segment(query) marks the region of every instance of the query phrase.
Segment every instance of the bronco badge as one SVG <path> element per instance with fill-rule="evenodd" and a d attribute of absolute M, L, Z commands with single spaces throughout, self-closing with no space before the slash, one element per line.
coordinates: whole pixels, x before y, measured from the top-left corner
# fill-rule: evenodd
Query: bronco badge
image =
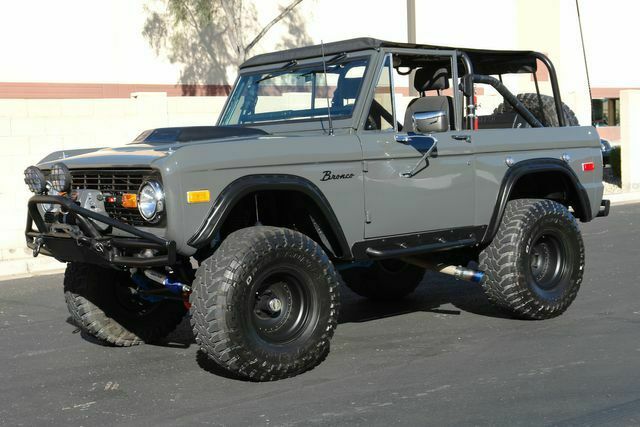
<path fill-rule="evenodd" d="M 354 177 L 354 173 L 338 174 L 333 174 L 332 171 L 323 171 L 323 175 L 321 179 L 321 181 L 337 180 L 345 179 L 349 179 Z"/>

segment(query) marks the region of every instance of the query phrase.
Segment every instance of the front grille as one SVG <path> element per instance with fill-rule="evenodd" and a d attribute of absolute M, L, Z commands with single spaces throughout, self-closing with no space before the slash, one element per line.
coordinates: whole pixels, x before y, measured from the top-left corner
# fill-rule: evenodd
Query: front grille
<path fill-rule="evenodd" d="M 91 169 L 87 170 L 70 170 L 73 178 L 72 183 L 72 189 L 87 189 L 100 190 L 105 197 L 105 208 L 110 217 L 121 221 L 133 226 L 151 226 L 142 217 L 137 208 L 126 208 L 122 206 L 122 194 L 127 193 L 137 194 L 140 187 L 145 179 L 153 175 L 153 171 L 149 169 L 121 170 L 102 169 Z M 115 198 L 113 202 L 108 202 L 111 197 Z"/>

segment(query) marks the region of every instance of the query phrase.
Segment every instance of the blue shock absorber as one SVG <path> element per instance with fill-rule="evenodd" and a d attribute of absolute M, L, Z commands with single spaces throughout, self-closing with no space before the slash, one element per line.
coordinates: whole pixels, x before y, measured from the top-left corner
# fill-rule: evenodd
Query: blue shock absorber
<path fill-rule="evenodd" d="M 150 290 L 154 288 L 153 285 L 145 275 L 139 272 L 136 272 L 131 276 L 133 281 L 139 289 L 143 290 Z M 138 296 L 142 299 L 149 302 L 154 303 L 163 300 L 162 296 L 153 295 L 142 293 L 138 293 Z"/>

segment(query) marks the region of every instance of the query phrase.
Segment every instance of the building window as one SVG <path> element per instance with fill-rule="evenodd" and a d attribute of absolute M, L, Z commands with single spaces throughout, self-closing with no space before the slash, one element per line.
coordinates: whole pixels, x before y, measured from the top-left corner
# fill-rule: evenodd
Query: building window
<path fill-rule="evenodd" d="M 619 98 L 606 98 L 602 99 L 592 99 L 592 124 L 597 127 L 608 126 L 619 126 L 620 122 L 620 102 Z"/>

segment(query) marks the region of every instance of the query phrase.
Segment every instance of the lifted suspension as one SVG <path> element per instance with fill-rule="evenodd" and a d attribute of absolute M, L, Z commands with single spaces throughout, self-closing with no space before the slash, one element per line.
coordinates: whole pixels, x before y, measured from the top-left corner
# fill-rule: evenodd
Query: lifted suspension
<path fill-rule="evenodd" d="M 165 274 L 149 269 L 144 270 L 134 269 L 131 276 L 133 281 L 137 286 L 135 292 L 140 298 L 149 302 L 158 302 L 165 299 L 178 300 L 183 302 L 187 308 L 190 308 L 189 297 L 192 291 L 190 286 L 180 282 L 171 278 L 169 274 Z"/>

